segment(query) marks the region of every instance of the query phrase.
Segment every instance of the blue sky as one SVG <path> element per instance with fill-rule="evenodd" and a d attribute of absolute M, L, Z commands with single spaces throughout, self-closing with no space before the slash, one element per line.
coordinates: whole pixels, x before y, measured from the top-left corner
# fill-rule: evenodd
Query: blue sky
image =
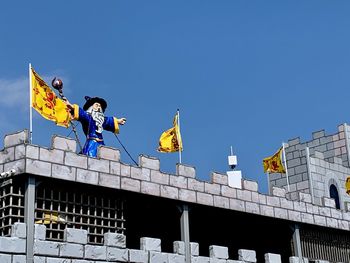
<path fill-rule="evenodd" d="M 300 136 L 302 140 L 309 140 L 313 131 L 325 129 L 327 133 L 334 133 L 338 125 L 349 121 L 350 69 L 350 1 L 204 1 L 111 1 L 4 1 L 0 7 L 0 108 L 0 131 L 2 135 L 29 127 L 28 62 L 48 82 L 56 75 L 64 81 L 64 92 L 71 102 L 83 105 L 85 95 L 103 97 L 108 101 L 107 115 L 127 118 L 127 124 L 121 128 L 120 138 L 135 159 L 141 154 L 159 157 L 162 171 L 174 173 L 178 154 L 163 154 L 156 152 L 159 137 L 162 132 L 170 127 L 177 107 L 181 114 L 181 129 L 184 146 L 183 163 L 195 166 L 198 178 L 208 181 L 211 170 L 224 173 L 228 170 L 227 157 L 232 145 L 245 179 L 258 181 L 260 192 L 266 192 L 267 187 L 261 159 L 276 152 L 283 141 Z M 71 131 L 54 125 L 34 112 L 33 144 L 49 146 L 52 134 L 68 135 Z M 106 144 L 121 149 L 123 163 L 132 163 L 113 136 L 104 132 Z M 80 139 L 84 141 L 82 130 L 79 128 Z"/>

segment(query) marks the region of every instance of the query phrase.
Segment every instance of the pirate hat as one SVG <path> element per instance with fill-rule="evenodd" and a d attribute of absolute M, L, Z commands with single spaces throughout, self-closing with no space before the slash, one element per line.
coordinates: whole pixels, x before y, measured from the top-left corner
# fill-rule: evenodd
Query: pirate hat
<path fill-rule="evenodd" d="M 90 107 L 95 103 L 99 103 L 100 104 L 103 111 L 104 113 L 107 106 L 107 102 L 103 99 L 98 97 L 94 97 L 92 98 L 88 96 L 85 96 L 85 99 L 86 101 L 83 107 L 84 110 L 86 110 Z"/>

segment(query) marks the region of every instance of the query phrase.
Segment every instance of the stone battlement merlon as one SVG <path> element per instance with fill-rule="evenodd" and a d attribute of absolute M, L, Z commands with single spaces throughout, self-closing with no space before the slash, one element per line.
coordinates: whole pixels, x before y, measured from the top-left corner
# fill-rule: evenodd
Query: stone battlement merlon
<path fill-rule="evenodd" d="M 92 158 L 76 153 L 76 143 L 73 139 L 60 136 L 53 136 L 51 149 L 29 144 L 28 139 L 28 131 L 24 130 L 4 137 L 4 148 L 0 153 L 0 171 L 5 171 L 16 168 L 17 174 L 32 174 L 37 176 L 48 177 L 86 184 L 99 186 L 128 191 L 186 202 L 226 209 L 287 220 L 295 222 L 317 225 L 349 231 L 350 217 L 350 204 L 346 202 L 343 210 L 336 210 L 334 199 L 323 197 L 320 205 L 312 204 L 311 195 L 307 193 L 298 192 L 296 200 L 292 200 L 289 194 L 282 188 L 273 187 L 271 195 L 262 194 L 258 192 L 258 183 L 250 180 L 242 180 L 242 189 L 231 188 L 228 184 L 227 175 L 218 173 L 211 173 L 211 182 L 201 181 L 196 178 L 195 168 L 189 165 L 177 164 L 175 175 L 161 172 L 159 159 L 143 155 L 139 155 L 139 166 L 134 166 L 120 162 L 120 150 L 104 146 L 99 148 L 98 158 Z"/>

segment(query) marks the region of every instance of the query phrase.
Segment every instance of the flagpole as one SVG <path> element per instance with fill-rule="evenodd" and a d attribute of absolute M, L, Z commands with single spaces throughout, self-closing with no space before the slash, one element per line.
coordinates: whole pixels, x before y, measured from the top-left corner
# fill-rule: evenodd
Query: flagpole
<path fill-rule="evenodd" d="M 179 109 L 177 109 L 177 114 L 178 118 L 177 119 L 178 129 L 180 132 L 180 116 Z M 182 161 L 182 159 L 181 150 L 179 146 L 179 162 L 181 165 Z M 178 143 L 179 141 L 178 135 L 176 132 Z"/>
<path fill-rule="evenodd" d="M 268 194 L 271 195 L 270 179 L 270 173 L 269 172 L 265 173 L 267 174 L 267 180 Z"/>
<path fill-rule="evenodd" d="M 282 143 L 283 151 L 282 151 L 284 162 L 285 169 L 286 173 L 286 177 L 287 185 L 288 192 L 290 192 L 289 179 L 288 175 L 288 171 L 286 158 L 285 149 L 285 145 L 283 141 Z"/>
<path fill-rule="evenodd" d="M 30 121 L 29 134 L 29 142 L 32 143 L 33 124 L 32 117 L 32 76 L 31 72 L 32 67 L 30 62 L 29 65 L 29 95 L 30 93 L 29 100 L 29 117 Z"/>

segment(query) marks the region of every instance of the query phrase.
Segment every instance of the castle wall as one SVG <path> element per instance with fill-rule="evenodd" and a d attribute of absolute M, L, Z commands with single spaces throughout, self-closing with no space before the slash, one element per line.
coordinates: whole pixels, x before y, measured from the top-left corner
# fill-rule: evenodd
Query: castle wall
<path fill-rule="evenodd" d="M 227 174 L 212 173 L 210 182 L 201 181 L 196 178 L 195 168 L 184 164 L 177 164 L 177 175 L 160 172 L 160 160 L 140 154 L 139 161 L 139 166 L 128 165 L 120 161 L 120 154 L 119 150 L 104 146 L 99 149 L 98 158 L 92 158 L 75 153 L 76 143 L 73 139 L 57 136 L 53 136 L 51 149 L 28 144 L 28 131 L 22 131 L 5 137 L 4 148 L 0 153 L 0 171 L 16 169 L 17 174 L 32 174 L 38 176 L 53 178 L 101 187 L 105 187 L 148 195 L 202 205 L 237 211 L 252 214 L 282 219 L 297 223 L 306 223 L 349 231 L 350 215 L 349 211 L 350 207 L 346 198 L 343 211 L 337 211 L 334 200 L 323 196 L 319 204 L 312 204 L 310 193 L 296 192 L 292 200 L 283 188 L 273 187 L 271 195 L 262 194 L 258 192 L 258 186 L 257 182 L 242 179 L 242 189 L 231 188 L 228 184 Z M 307 181 L 300 181 L 298 189 L 302 190 Z M 344 169 L 334 165 L 333 169 Z M 302 163 L 301 159 L 306 157 L 300 156 L 298 161 Z M 329 213 L 322 213 L 324 207 Z M 333 213 L 338 215 L 333 217 Z"/>
<path fill-rule="evenodd" d="M 28 144 L 28 131 L 21 131 L 4 137 L 4 148 L 0 153 L 0 171 L 16 170 L 16 177 L 21 175 L 57 179 L 62 181 L 79 183 L 83 187 L 87 185 L 93 186 L 102 191 L 106 188 L 155 197 L 166 200 L 175 200 L 186 204 L 211 208 L 236 211 L 246 214 L 281 220 L 293 226 L 298 225 L 311 225 L 343 231 L 350 231 L 350 207 L 348 200 L 344 199 L 343 210 L 336 209 L 334 200 L 322 195 L 322 182 L 328 182 L 323 177 L 322 168 L 332 171 L 328 173 L 329 183 L 340 172 L 346 174 L 349 168 L 343 166 L 343 160 L 336 156 L 330 157 L 323 156 L 314 150 L 309 160 L 305 157 L 305 150 L 296 145 L 302 144 L 289 145 L 287 154 L 292 155 L 295 165 L 290 161 L 291 166 L 294 170 L 295 182 L 295 191 L 287 194 L 284 188 L 272 187 L 270 195 L 262 194 L 258 191 L 258 185 L 256 181 L 242 180 L 242 189 L 236 189 L 229 186 L 227 174 L 212 173 L 210 183 L 196 179 L 196 172 L 194 167 L 182 164 L 177 165 L 176 174 L 163 173 L 160 169 L 160 161 L 156 158 L 143 155 L 139 156 L 139 164 L 135 166 L 121 162 L 119 150 L 104 146 L 99 148 L 98 158 L 92 158 L 82 155 L 76 154 L 76 142 L 71 139 L 58 136 L 53 136 L 51 148 Z M 79 242 L 66 239 L 64 243 L 36 238 L 34 245 L 35 262 L 53 263 L 61 262 L 70 263 L 113 262 L 113 258 L 108 258 L 108 245 L 100 246 L 95 246 L 86 243 L 80 244 L 86 238 L 80 233 Z M 23 260 L 26 244 L 17 236 L 0 238 L 0 257 L 12 263 Z M 117 248 L 124 249 L 122 257 L 118 257 L 118 261 L 124 261 L 153 263 L 164 262 L 177 262 L 182 263 L 182 259 L 173 259 L 172 253 L 146 250 L 146 259 L 132 259 L 131 252 L 136 249 Z M 209 252 L 210 256 L 206 257 L 192 254 L 193 262 L 204 263 L 235 263 L 227 257 L 213 257 L 217 252 Z M 312 197 L 308 191 L 309 182 L 304 180 L 305 168 L 309 164 L 316 183 L 313 189 L 318 195 L 319 202 L 312 202 Z M 267 260 L 277 260 L 281 258 L 267 253 Z M 239 262 L 253 262 L 243 256 L 238 258 Z M 43 252 L 39 249 L 45 246 L 50 253 Z M 141 245 L 139 254 L 145 255 Z M 334 163 L 330 163 L 328 158 L 333 158 Z M 226 251 L 222 247 L 217 251 Z M 64 230 L 70 233 L 76 232 L 69 230 Z M 18 243 L 20 247 L 13 247 Z M 15 248 L 16 254 L 11 252 Z M 4 243 L 6 248 L 1 248 Z M 253 251 L 247 254 L 252 255 Z"/>
<path fill-rule="evenodd" d="M 144 263 L 186 263 L 185 258 L 185 243 L 181 241 L 174 241 L 173 246 L 173 253 L 168 253 L 162 252 L 161 243 L 160 239 L 145 237 L 140 238 L 140 249 L 130 249 L 126 248 L 126 236 L 114 233 L 105 233 L 104 238 L 104 244 L 99 246 L 95 245 L 91 245 L 87 243 L 87 231 L 78 229 L 68 228 L 64 229 L 64 242 L 55 242 L 46 240 L 46 227 L 43 225 L 35 225 L 34 240 L 34 252 L 33 263 L 96 263 L 119 262 Z M 12 226 L 11 237 L 0 237 L 0 263 L 23 263 L 27 262 L 25 247 L 26 247 L 26 225 L 23 223 L 17 223 Z M 228 247 L 213 245 L 209 246 L 209 257 L 199 255 L 199 247 L 198 243 L 190 242 L 190 254 L 192 263 L 252 263 L 257 262 L 255 250 L 239 249 L 237 259 L 230 259 Z M 270 253 L 266 253 L 264 263 L 281 263 L 281 255 Z M 294 263 L 299 262 L 299 258 L 291 257 L 289 262 Z M 315 261 L 325 263 L 328 261 Z M 305 258 L 304 263 L 309 262 Z"/>

